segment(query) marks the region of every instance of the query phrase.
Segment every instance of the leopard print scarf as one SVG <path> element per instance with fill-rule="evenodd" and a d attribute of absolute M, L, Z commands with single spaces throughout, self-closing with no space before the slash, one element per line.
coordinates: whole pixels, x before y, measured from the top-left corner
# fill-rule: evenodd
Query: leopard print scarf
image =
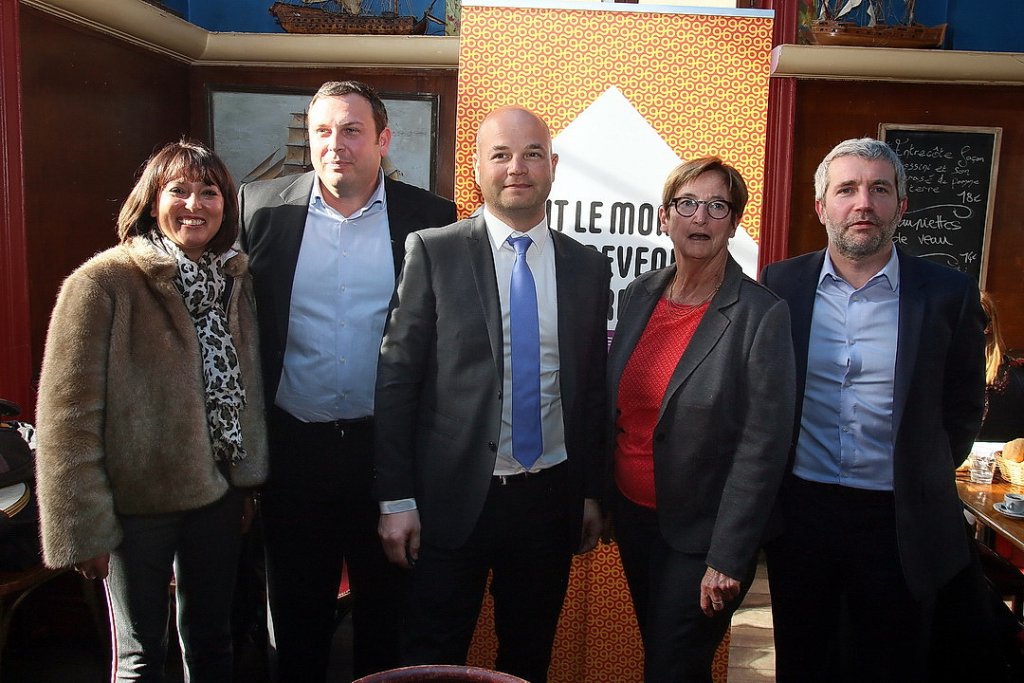
<path fill-rule="evenodd" d="M 161 234 L 152 235 L 153 242 L 177 260 L 176 285 L 193 320 L 200 345 L 206 394 L 205 399 L 208 425 L 215 460 L 234 464 L 242 460 L 246 455 L 242 442 L 239 414 L 246 401 L 236 349 L 228 329 L 227 317 L 222 301 L 226 285 L 223 269 L 225 262 L 236 252 L 230 251 L 219 256 L 207 250 L 198 261 L 191 261 L 178 246 Z"/>

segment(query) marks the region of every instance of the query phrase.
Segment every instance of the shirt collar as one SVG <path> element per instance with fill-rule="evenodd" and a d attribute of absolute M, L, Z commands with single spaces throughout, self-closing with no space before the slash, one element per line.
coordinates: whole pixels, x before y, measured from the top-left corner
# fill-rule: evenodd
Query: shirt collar
<path fill-rule="evenodd" d="M 893 245 L 890 257 L 885 265 L 881 270 L 868 280 L 869 283 L 880 277 L 884 278 L 890 288 L 893 292 L 897 291 L 900 279 L 899 274 L 899 263 L 895 246 Z M 830 277 L 834 280 L 846 282 L 836 271 L 828 250 L 825 251 L 825 258 L 819 275 L 818 284 L 820 286 L 826 277 Z"/>
<path fill-rule="evenodd" d="M 531 238 L 536 253 L 543 253 L 551 239 L 547 226 L 546 214 L 539 223 L 525 232 L 518 231 L 509 226 L 498 218 L 484 205 L 483 214 L 486 228 L 494 250 L 500 249 L 504 246 L 514 249 L 505 242 L 509 236 L 517 236 L 527 235 Z"/>
<path fill-rule="evenodd" d="M 356 219 L 368 213 L 386 209 L 386 196 L 383 170 L 379 168 L 376 188 L 364 206 L 346 219 Z M 338 213 L 324 201 L 320 182 L 318 177 L 314 176 L 313 188 L 310 197 L 309 206 L 313 209 L 334 211 Z"/>

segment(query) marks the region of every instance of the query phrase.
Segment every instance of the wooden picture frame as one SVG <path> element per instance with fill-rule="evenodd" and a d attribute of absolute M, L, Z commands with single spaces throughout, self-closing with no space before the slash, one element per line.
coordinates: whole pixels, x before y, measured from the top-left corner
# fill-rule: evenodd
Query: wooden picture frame
<path fill-rule="evenodd" d="M 213 147 L 226 164 L 238 183 L 282 174 L 281 164 L 289 164 L 291 173 L 296 171 L 297 164 L 310 169 L 304 112 L 314 91 L 302 89 L 260 89 L 217 86 L 207 89 L 210 136 Z M 379 92 L 387 108 L 392 138 L 389 153 L 384 162 L 385 170 L 391 177 L 436 192 L 436 174 L 439 97 L 433 93 L 397 93 Z"/>

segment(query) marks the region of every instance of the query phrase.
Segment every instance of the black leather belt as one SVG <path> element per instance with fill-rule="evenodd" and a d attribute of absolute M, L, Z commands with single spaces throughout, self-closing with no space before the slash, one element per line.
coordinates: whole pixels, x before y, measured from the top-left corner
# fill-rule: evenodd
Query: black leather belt
<path fill-rule="evenodd" d="M 373 416 L 366 417 L 347 419 L 341 419 L 328 422 L 316 423 L 317 424 L 330 428 L 340 436 L 344 437 L 347 431 L 352 431 L 366 429 L 373 425 Z"/>
<path fill-rule="evenodd" d="M 529 483 L 535 483 L 539 481 L 560 474 L 565 468 L 566 464 L 563 460 L 563 462 L 548 468 L 537 471 L 525 471 L 520 473 L 509 475 L 494 475 L 492 478 L 493 485 L 502 486 L 514 486 Z"/>
<path fill-rule="evenodd" d="M 318 422 L 305 422 L 296 418 L 286 411 L 274 405 L 271 410 L 271 417 L 293 426 L 290 428 L 299 429 L 329 430 L 343 438 L 347 431 L 356 432 L 372 428 L 374 420 L 373 416 L 368 416 L 357 418 Z"/>

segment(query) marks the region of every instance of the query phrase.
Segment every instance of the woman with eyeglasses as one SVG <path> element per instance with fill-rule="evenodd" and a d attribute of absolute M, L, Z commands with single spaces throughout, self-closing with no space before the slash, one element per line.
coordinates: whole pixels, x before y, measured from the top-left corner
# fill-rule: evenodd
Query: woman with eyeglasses
<path fill-rule="evenodd" d="M 675 264 L 637 277 L 625 292 L 609 360 L 609 437 L 614 528 L 645 648 L 645 683 L 710 681 L 714 653 L 750 584 L 786 462 L 793 429 L 796 378 L 787 304 L 744 274 L 727 250 L 749 195 L 740 173 L 713 156 L 682 163 L 668 175 L 659 212 L 660 229 L 672 240 Z"/>

